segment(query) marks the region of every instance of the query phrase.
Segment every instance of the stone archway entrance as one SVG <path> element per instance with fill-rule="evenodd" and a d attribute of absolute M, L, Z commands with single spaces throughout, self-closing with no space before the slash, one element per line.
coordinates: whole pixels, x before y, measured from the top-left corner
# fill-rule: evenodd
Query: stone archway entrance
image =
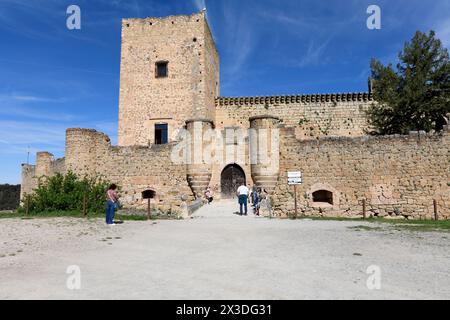
<path fill-rule="evenodd" d="M 231 164 L 226 166 L 223 170 L 221 174 L 221 195 L 223 199 L 232 198 L 236 195 L 236 191 L 239 186 L 246 183 L 246 179 L 244 171 L 239 165 L 235 164 Z"/>

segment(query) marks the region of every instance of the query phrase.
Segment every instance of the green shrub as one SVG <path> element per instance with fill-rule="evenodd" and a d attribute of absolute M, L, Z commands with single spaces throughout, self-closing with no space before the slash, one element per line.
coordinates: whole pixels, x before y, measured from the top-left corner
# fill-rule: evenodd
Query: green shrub
<path fill-rule="evenodd" d="M 100 178 L 89 178 L 87 177 L 81 178 L 69 171 L 66 175 L 58 174 L 40 181 L 39 185 L 32 195 L 25 195 L 23 207 L 20 209 L 23 211 L 28 207 L 30 214 L 42 212 L 61 211 L 77 211 L 81 212 L 83 210 L 85 196 L 87 209 L 91 213 L 99 213 L 104 211 L 105 205 L 105 195 L 110 183 Z"/>
<path fill-rule="evenodd" d="M 4 185 L 0 185 L 0 210 L 14 210 L 18 208 L 20 199 L 20 185 L 16 185 L 2 184 Z"/>

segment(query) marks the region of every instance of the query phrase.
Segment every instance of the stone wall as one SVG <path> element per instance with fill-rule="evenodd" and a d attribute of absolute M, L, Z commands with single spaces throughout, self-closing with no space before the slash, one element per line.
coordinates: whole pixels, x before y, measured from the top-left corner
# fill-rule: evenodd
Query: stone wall
<path fill-rule="evenodd" d="M 142 191 L 150 189 L 156 191 L 156 197 L 153 201 L 153 207 L 163 210 L 179 211 L 182 203 L 181 198 L 184 194 L 187 200 L 193 200 L 192 193 L 186 179 L 186 166 L 174 164 L 171 160 L 171 154 L 174 144 L 146 146 L 137 146 L 123 147 L 111 146 L 110 139 L 104 134 L 94 130 L 80 129 L 68 129 L 67 133 L 66 152 L 66 168 L 76 174 L 103 177 L 109 181 L 120 186 L 121 200 L 125 207 L 142 209 L 146 208 L 147 202 L 142 199 Z"/>
<path fill-rule="evenodd" d="M 412 133 L 408 136 L 360 137 L 327 137 L 299 140 L 295 135 L 295 128 L 281 126 L 279 136 L 280 140 L 278 181 L 259 173 L 258 166 L 251 165 L 245 160 L 242 164 L 248 180 L 264 186 L 271 194 L 275 215 L 285 216 L 294 214 L 293 186 L 287 186 L 287 171 L 302 171 L 303 183 L 297 187 L 298 214 L 353 217 L 362 215 L 362 200 L 366 200 L 367 216 L 410 216 L 414 218 L 431 218 L 433 214 L 433 200 L 437 201 L 440 217 L 450 218 L 450 130 L 438 135 Z M 119 185 L 123 203 L 126 207 L 146 209 L 146 201 L 142 199 L 142 191 L 150 189 L 157 191 L 153 206 L 162 210 L 181 211 L 184 204 L 182 198 L 190 202 L 195 199 L 187 178 L 189 171 L 186 165 L 172 162 L 171 155 L 177 142 L 173 142 L 166 145 L 114 147 L 107 136 L 94 130 L 80 129 L 67 129 L 66 159 L 53 160 L 53 155 L 44 152 L 38 153 L 36 166 L 23 165 L 22 178 L 22 194 L 31 192 L 42 178 L 59 172 L 64 173 L 70 170 L 77 174 L 102 177 Z M 214 186 L 218 183 L 223 165 L 215 165 L 205 169 L 213 175 L 209 185 Z M 322 200 L 314 201 L 314 193 L 321 190 L 332 192 L 332 201 L 328 203 Z M 245 158 L 248 159 L 248 142 L 245 142 Z M 273 192 L 269 189 L 273 180 L 276 184 Z M 199 171 L 202 175 L 210 179 L 211 175 Z M 253 122 L 260 121 L 265 128 L 266 115 L 264 124 L 258 117 Z M 234 155 L 236 146 L 232 144 L 233 150 Z"/>
<path fill-rule="evenodd" d="M 416 218 L 431 218 L 433 214 L 433 199 L 437 200 L 440 216 L 450 218 L 450 134 L 448 130 L 440 135 L 431 135 L 412 133 L 407 136 L 362 137 L 356 138 L 324 138 L 299 141 L 295 136 L 293 128 L 283 128 L 281 135 L 280 177 L 274 197 L 275 213 L 282 216 L 294 213 L 293 187 L 287 185 L 287 170 L 301 171 L 303 175 L 303 184 L 297 187 L 299 213 L 309 215 L 362 216 L 362 200 L 366 199 L 368 215 L 381 216 L 389 215 L 412 216 Z M 333 204 L 313 202 L 313 191 L 327 190 L 333 193 Z"/>
<path fill-rule="evenodd" d="M 371 93 L 354 93 L 352 94 L 330 94 L 314 95 L 292 96 L 258 97 L 227 98 L 223 97 L 216 99 L 216 126 L 220 128 L 237 126 L 245 128 L 249 126 L 248 118 L 268 114 L 280 118 L 286 126 L 295 128 L 296 136 L 300 139 L 308 139 L 312 137 L 329 136 L 348 136 L 352 137 L 364 135 L 364 130 L 368 128 L 365 112 L 373 102 Z"/>
<path fill-rule="evenodd" d="M 193 199 L 192 193 L 186 179 L 186 166 L 173 164 L 171 160 L 171 154 L 174 143 L 164 145 L 120 147 L 112 146 L 108 137 L 104 134 L 91 129 L 68 129 L 66 133 L 66 158 L 54 160 L 52 154 L 44 152 L 37 154 L 37 165 L 22 165 L 22 184 L 21 195 L 31 193 L 37 187 L 38 183 L 47 177 L 52 176 L 58 172 L 63 174 L 70 171 L 80 176 L 99 177 L 116 184 L 120 187 L 121 201 L 126 208 L 146 209 L 147 201 L 142 199 L 142 191 L 150 189 L 156 191 L 156 197 L 152 202 L 152 207 L 166 211 L 180 212 L 183 202 L 181 198 L 184 194 L 187 203 Z"/>
<path fill-rule="evenodd" d="M 208 24 L 204 22 L 204 29 L 205 27 L 204 36 L 204 47 L 205 45 L 204 54 L 204 61 L 205 77 L 204 81 L 205 101 L 204 101 L 206 109 L 201 115 L 203 117 L 214 121 L 216 117 L 215 110 L 215 101 L 216 97 L 220 96 L 220 66 L 219 55 L 215 45 L 213 37 Z"/>
<path fill-rule="evenodd" d="M 37 152 L 36 157 L 36 165 L 22 164 L 21 183 L 21 190 L 20 197 L 22 200 L 25 194 L 31 194 L 38 186 L 47 177 L 52 176 L 57 173 L 65 173 L 65 158 L 56 159 L 55 161 L 53 154 L 46 152 Z"/>
<path fill-rule="evenodd" d="M 23 164 L 22 163 L 21 174 L 21 182 L 20 199 L 23 200 L 25 194 L 31 194 L 32 192 L 36 187 L 35 178 L 34 180 L 35 174 L 35 165 Z"/>
<path fill-rule="evenodd" d="M 122 23 L 122 45 L 120 79 L 119 126 L 118 140 L 120 146 L 141 145 L 148 145 L 154 143 L 154 124 L 159 123 L 169 123 L 169 139 L 173 140 L 179 129 L 183 127 L 186 120 L 196 118 L 214 119 L 214 99 L 218 96 L 219 68 L 219 58 L 205 16 L 205 12 L 189 16 L 173 16 L 161 18 L 133 19 L 124 19 Z M 155 73 L 155 64 L 159 61 L 168 61 L 168 76 L 163 78 L 156 78 Z"/>

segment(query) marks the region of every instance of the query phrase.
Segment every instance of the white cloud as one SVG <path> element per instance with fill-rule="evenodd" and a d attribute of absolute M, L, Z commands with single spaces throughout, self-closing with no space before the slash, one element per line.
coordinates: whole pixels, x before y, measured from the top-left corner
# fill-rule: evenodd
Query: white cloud
<path fill-rule="evenodd" d="M 65 134 L 65 126 L 63 125 L 28 121 L 0 120 L 0 136 L 3 142 L 13 146 L 36 145 L 59 147 L 64 146 Z"/>
<path fill-rule="evenodd" d="M 230 61 L 225 65 L 224 72 L 226 75 L 222 83 L 222 87 L 225 88 L 232 84 L 237 83 L 245 74 L 247 61 L 253 52 L 259 40 L 259 35 L 252 21 L 246 13 L 246 12 L 239 7 L 233 7 L 228 4 L 227 1 L 223 1 L 221 10 L 224 20 L 224 25 L 229 26 L 220 38 L 220 43 L 225 50 L 227 50 L 227 62 Z"/>
<path fill-rule="evenodd" d="M 43 120 L 62 122 L 60 121 L 71 121 L 80 118 L 72 114 L 61 112 L 56 110 L 46 111 L 42 107 L 43 104 L 47 105 L 56 103 L 57 104 L 66 102 L 67 98 L 60 98 L 46 97 L 27 94 L 10 93 L 6 94 L 0 94 L 0 115 L 13 118 Z"/>
<path fill-rule="evenodd" d="M 66 98 L 54 98 L 30 95 L 13 93 L 11 94 L 0 94 L 0 102 L 16 101 L 23 102 L 53 102 L 57 103 L 62 102 L 66 102 Z"/>
<path fill-rule="evenodd" d="M 18 117 L 22 119 L 30 119 L 41 120 L 56 121 L 61 122 L 72 121 L 80 117 L 71 114 L 58 112 L 46 112 L 41 109 L 36 109 L 20 106 L 10 106 L 4 107 L 6 106 L 0 103 L 0 115 L 12 117 L 16 118 Z"/>
<path fill-rule="evenodd" d="M 117 122 L 111 121 L 95 121 L 80 123 L 75 122 L 67 123 L 58 123 L 42 121 L 8 120 L 0 120 L 0 155 L 26 155 L 29 150 L 32 156 L 38 151 L 47 151 L 52 153 L 57 157 L 63 157 L 65 149 L 65 133 L 68 128 L 92 128 L 107 134 L 111 139 L 113 145 L 117 143 Z"/>
<path fill-rule="evenodd" d="M 282 12 L 261 10 L 257 14 L 262 18 L 268 21 L 277 22 L 283 24 L 291 30 L 296 32 L 309 29 L 314 28 L 319 25 L 320 21 L 311 21 L 311 18 L 306 19 L 305 17 L 300 18 L 297 16 L 291 16 L 286 14 Z"/>
<path fill-rule="evenodd" d="M 321 64 L 325 62 L 324 54 L 332 38 L 329 38 L 324 41 L 320 43 L 316 41 L 310 41 L 306 52 L 302 54 L 302 56 L 300 59 L 293 62 L 292 65 L 296 67 L 302 68 L 308 66 L 316 66 Z"/>

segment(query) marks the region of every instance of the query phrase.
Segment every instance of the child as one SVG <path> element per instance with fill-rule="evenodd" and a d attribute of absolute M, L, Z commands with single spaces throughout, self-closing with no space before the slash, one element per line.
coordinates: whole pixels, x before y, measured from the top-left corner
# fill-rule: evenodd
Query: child
<path fill-rule="evenodd" d="M 258 189 L 255 193 L 254 198 L 254 211 L 256 216 L 259 216 L 260 203 L 261 199 L 261 190 L 259 187 Z"/>
<path fill-rule="evenodd" d="M 205 192 L 205 197 L 209 205 L 213 200 L 213 193 L 210 188 L 211 187 L 208 187 Z"/>

